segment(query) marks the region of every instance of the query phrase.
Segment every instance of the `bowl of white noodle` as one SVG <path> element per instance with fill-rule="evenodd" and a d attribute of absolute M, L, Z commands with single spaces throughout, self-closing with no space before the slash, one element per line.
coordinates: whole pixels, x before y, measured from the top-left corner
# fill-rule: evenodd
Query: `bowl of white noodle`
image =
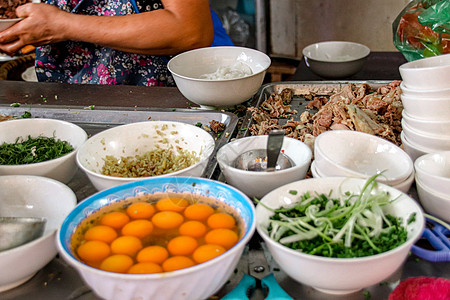
<path fill-rule="evenodd" d="M 270 58 L 264 53 L 257 50 L 243 47 L 211 47 L 196 49 L 182 53 L 172 58 L 168 64 L 168 68 L 174 78 L 176 84 L 181 93 L 189 100 L 199 105 L 204 108 L 210 108 L 214 109 L 218 108 L 229 107 L 242 103 L 252 98 L 260 88 L 263 82 L 265 74 L 271 63 Z"/>

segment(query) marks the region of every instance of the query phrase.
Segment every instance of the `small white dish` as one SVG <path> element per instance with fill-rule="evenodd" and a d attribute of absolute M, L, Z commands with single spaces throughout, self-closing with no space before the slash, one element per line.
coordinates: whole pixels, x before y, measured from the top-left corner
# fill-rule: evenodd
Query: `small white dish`
<path fill-rule="evenodd" d="M 433 134 L 425 134 L 414 130 L 404 123 L 402 123 L 402 131 L 404 134 L 408 141 L 423 148 L 433 149 L 433 152 L 450 150 L 450 135 L 446 136 L 437 135 Z"/>
<path fill-rule="evenodd" d="M 251 198 L 261 198 L 270 191 L 283 185 L 294 181 L 304 179 L 311 163 L 312 153 L 311 149 L 304 143 L 296 139 L 284 137 L 283 143 L 281 151 L 294 162 L 294 166 L 289 168 L 272 172 L 262 172 L 242 170 L 234 167 L 234 160 L 241 154 L 247 151 L 257 149 L 264 149 L 267 145 L 267 135 L 262 135 L 258 136 L 253 136 L 237 139 L 221 147 L 217 153 L 217 160 L 221 170 L 225 176 L 226 182 L 242 191 Z"/>
<path fill-rule="evenodd" d="M 426 212 L 443 220 L 448 223 L 450 223 L 450 196 L 447 194 L 442 194 L 435 190 L 431 189 L 419 180 L 416 177 L 416 187 L 420 202 Z"/>
<path fill-rule="evenodd" d="M 413 130 L 424 134 L 444 136 L 450 136 L 450 119 L 444 120 L 425 120 L 414 118 L 408 115 L 404 109 L 402 112 L 402 124 L 404 123 Z"/>
<path fill-rule="evenodd" d="M 435 151 L 432 149 L 425 148 L 414 144 L 409 141 L 405 135 L 404 132 L 401 132 L 400 137 L 401 137 L 402 145 L 405 151 L 410 157 L 414 162 L 418 157 L 419 157 L 425 154 L 430 153 Z"/>
<path fill-rule="evenodd" d="M 416 172 L 416 178 L 422 182 L 424 186 L 428 187 L 430 189 L 449 196 L 450 198 L 450 151 L 440 152 L 430 153 L 422 156 L 417 159 L 414 164 Z"/>
<path fill-rule="evenodd" d="M 405 63 L 399 67 L 399 71 L 405 86 L 412 89 L 421 90 L 448 89 L 450 88 L 450 53 L 442 55 L 424 58 Z"/>
<path fill-rule="evenodd" d="M 313 44 L 306 46 L 302 51 L 306 64 L 312 71 L 320 76 L 327 78 L 344 78 L 352 75 L 361 70 L 366 60 L 370 53 L 370 49 L 366 46 L 358 43 L 342 41 L 327 41 Z"/>
<path fill-rule="evenodd" d="M 406 152 L 399 147 L 383 138 L 357 131 L 343 130 L 325 131 L 316 137 L 314 145 L 314 156 L 316 164 L 316 169 L 322 170 L 320 172 L 329 176 L 336 176 L 366 178 L 376 174 L 382 173 L 378 181 L 391 185 L 395 185 L 404 181 L 410 176 L 413 170 L 413 162 Z"/>
<path fill-rule="evenodd" d="M 450 96 L 447 98 L 430 98 L 414 96 L 410 96 L 402 94 L 401 96 L 401 100 L 404 107 L 404 112 L 410 116 L 414 118 L 422 120 L 441 121 L 448 121 L 450 118 Z"/>

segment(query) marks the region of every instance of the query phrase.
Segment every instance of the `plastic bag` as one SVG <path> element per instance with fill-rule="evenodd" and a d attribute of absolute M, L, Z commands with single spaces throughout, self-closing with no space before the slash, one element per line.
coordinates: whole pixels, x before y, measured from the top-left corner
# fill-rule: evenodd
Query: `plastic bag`
<path fill-rule="evenodd" d="M 426 57 L 450 53 L 450 0 L 413 0 L 406 6 L 398 16 L 393 23 L 393 38 L 395 47 L 403 54 L 408 61 L 411 61 Z"/>

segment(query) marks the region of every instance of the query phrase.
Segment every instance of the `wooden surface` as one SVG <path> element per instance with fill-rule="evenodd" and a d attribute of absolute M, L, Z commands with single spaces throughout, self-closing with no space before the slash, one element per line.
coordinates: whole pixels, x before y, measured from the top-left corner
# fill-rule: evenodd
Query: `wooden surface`
<path fill-rule="evenodd" d="M 17 81 L 0 80 L 0 104 L 20 103 L 21 105 L 32 104 L 52 105 L 99 106 L 134 107 L 177 108 L 185 108 L 197 106 L 186 99 L 179 91 L 176 87 L 147 87 L 129 86 L 87 85 L 56 83 L 40 83 Z"/>

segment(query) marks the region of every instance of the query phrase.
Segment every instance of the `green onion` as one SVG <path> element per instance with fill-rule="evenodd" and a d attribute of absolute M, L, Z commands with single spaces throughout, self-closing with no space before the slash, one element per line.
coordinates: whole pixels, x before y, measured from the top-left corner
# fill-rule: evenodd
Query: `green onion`
<path fill-rule="evenodd" d="M 375 175 L 367 180 L 359 194 L 354 194 L 347 192 L 341 192 L 339 197 L 331 198 L 331 191 L 329 195 L 308 192 L 300 196 L 294 206 L 277 209 L 270 209 L 256 199 L 255 200 L 275 214 L 270 217 L 267 232 L 270 238 L 286 246 L 298 251 L 320 256 L 345 258 L 369 256 L 390 250 L 404 243 L 407 238 L 407 231 L 400 218 L 384 214 L 382 207 L 395 201 L 388 193 L 383 191 L 375 193 L 373 192 L 377 185 L 376 178 L 380 175 Z M 414 214 L 408 217 L 408 222 L 414 222 Z M 288 192 L 293 195 L 297 193 Z"/>
<path fill-rule="evenodd" d="M 36 138 L 32 138 L 29 135 L 26 141 L 22 137 L 18 137 L 13 144 L 3 143 L 0 147 L 0 165 L 17 165 L 28 164 L 46 161 L 60 157 L 74 150 L 72 146 L 68 142 L 55 139 L 54 137 L 46 137 L 40 136 Z"/>

